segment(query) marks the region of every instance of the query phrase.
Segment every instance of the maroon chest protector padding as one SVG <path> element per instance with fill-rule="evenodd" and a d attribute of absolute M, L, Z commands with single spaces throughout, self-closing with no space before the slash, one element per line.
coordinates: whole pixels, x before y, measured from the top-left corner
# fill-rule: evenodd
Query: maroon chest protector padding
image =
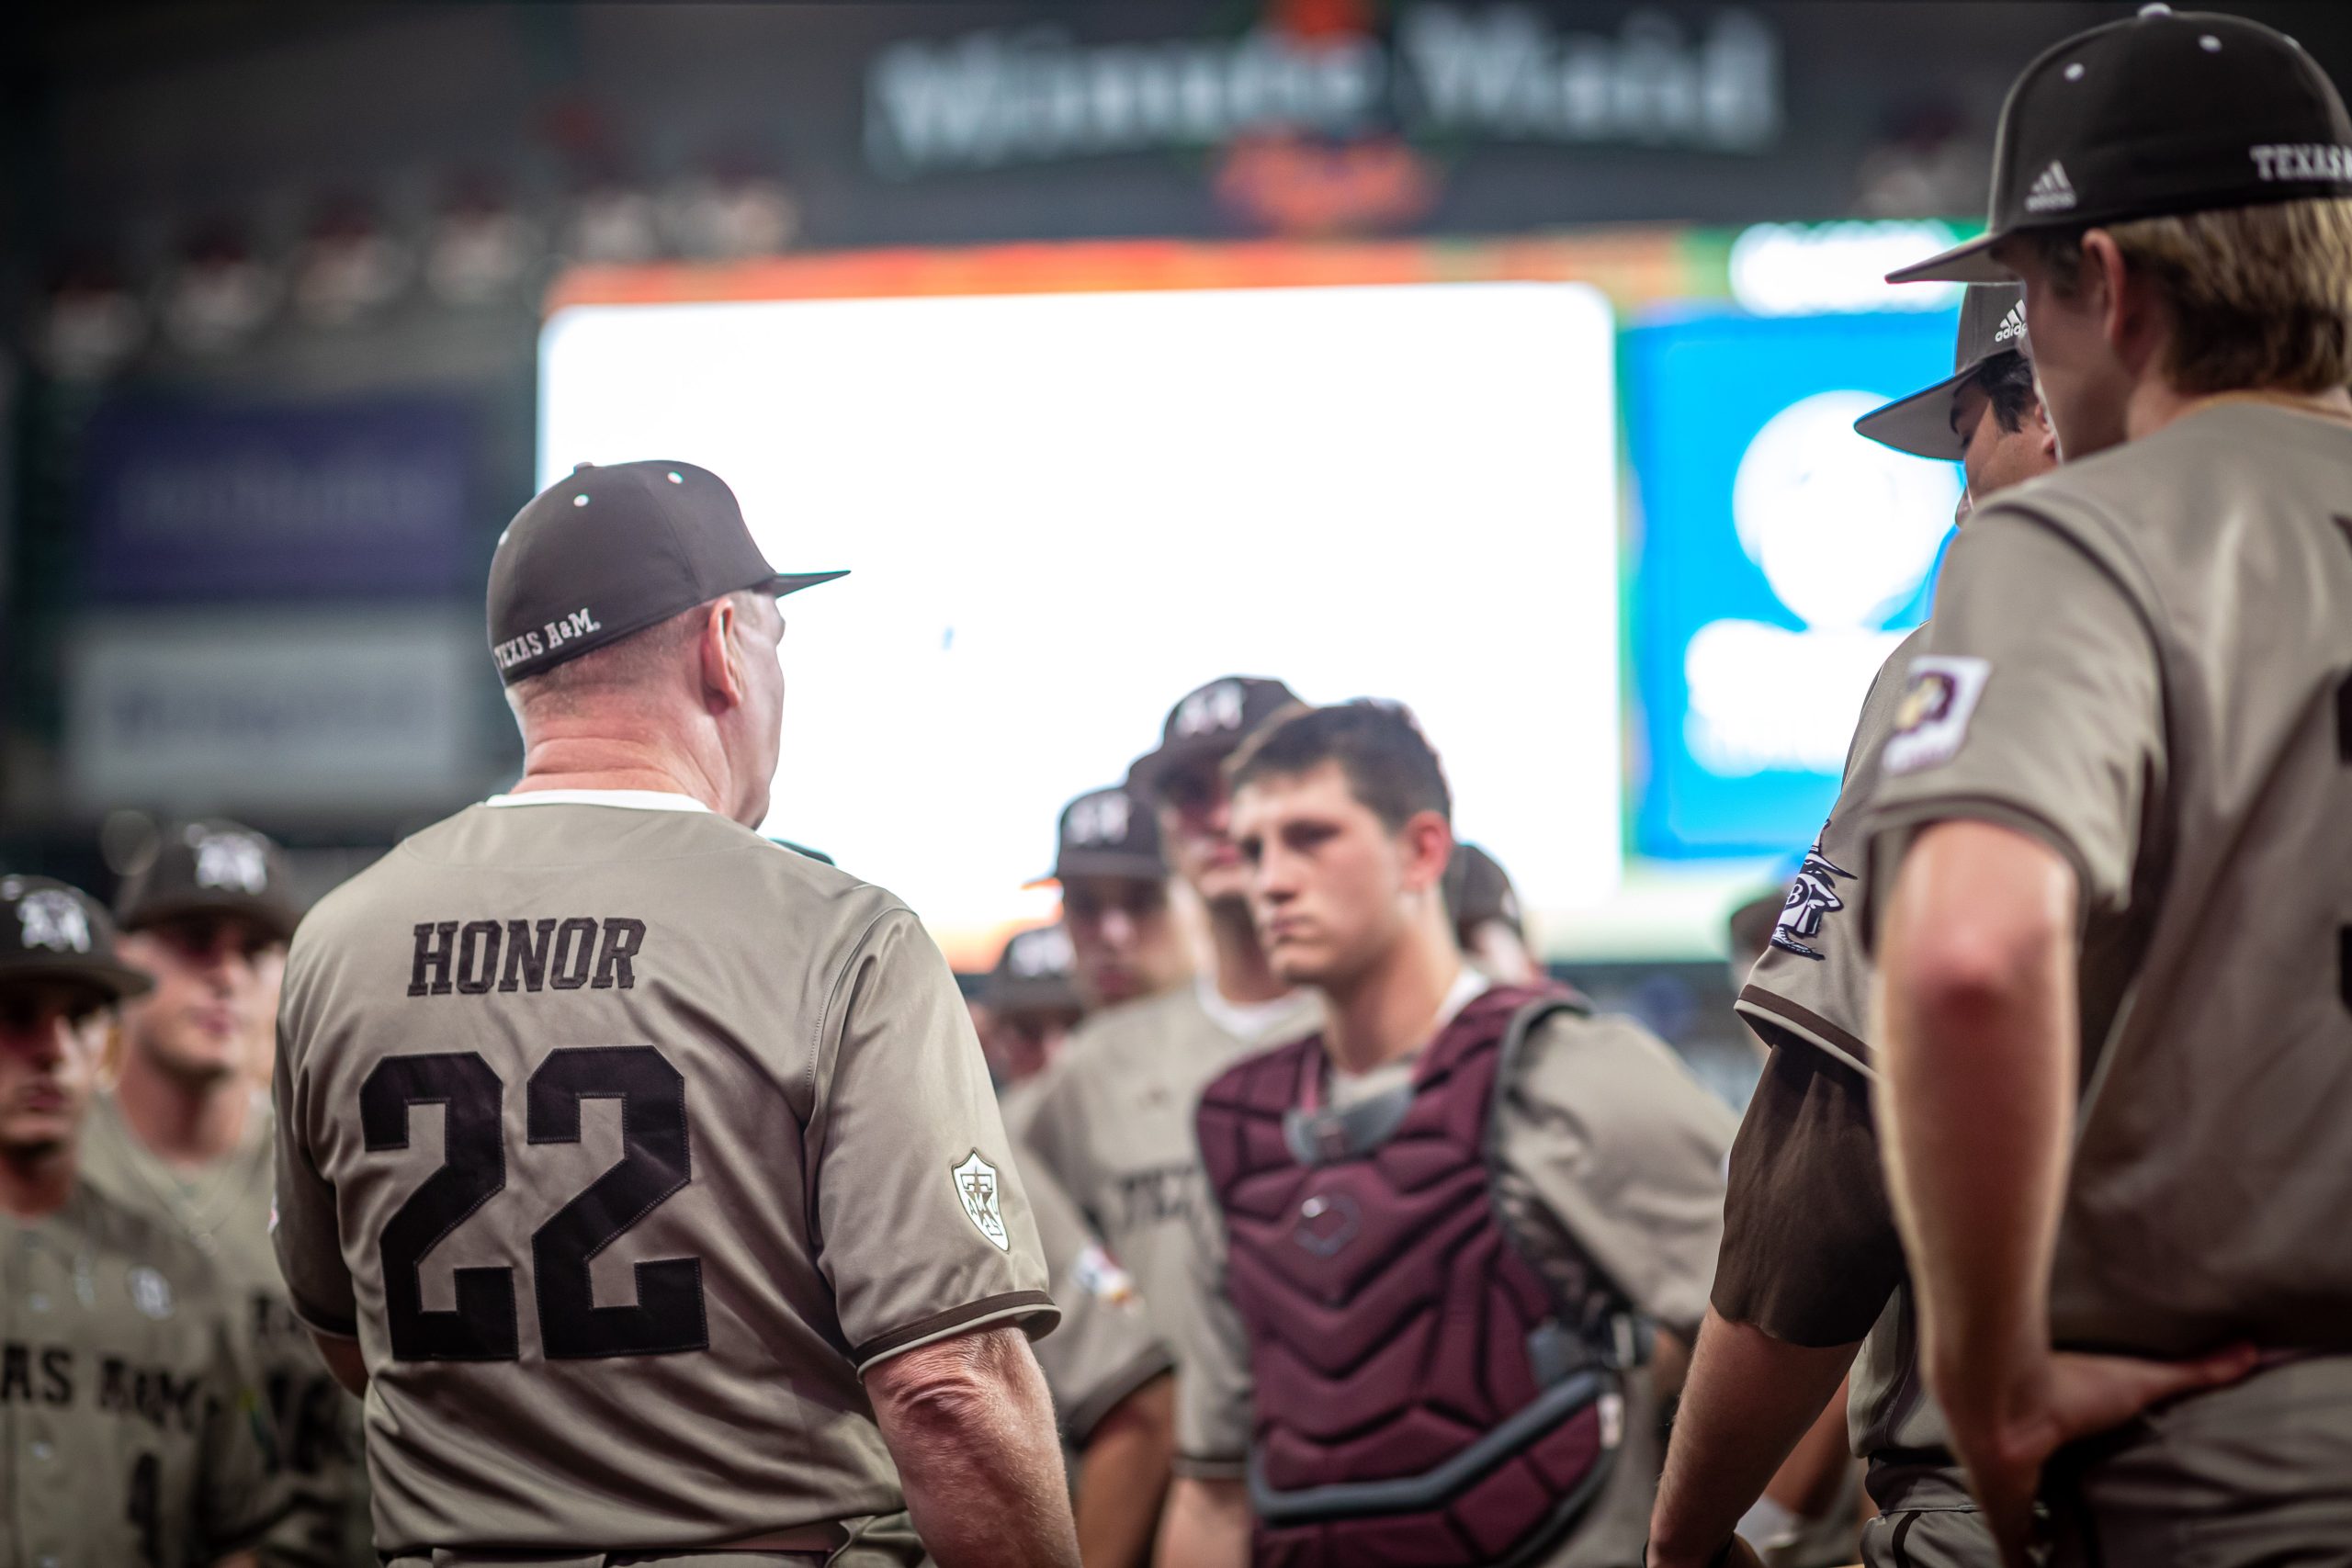
<path fill-rule="evenodd" d="M 1540 1365 L 1531 1338 L 1557 1340 L 1559 1307 L 1506 1233 L 1492 1200 L 1487 1145 L 1506 1039 L 1523 1010 L 1581 1006 L 1563 992 L 1494 987 L 1473 1000 L 1423 1053 L 1409 1094 L 1342 1125 L 1323 1111 L 1321 1041 L 1315 1037 L 1244 1060 L 1205 1090 L 1197 1119 L 1206 1176 L 1227 1224 L 1227 1290 L 1250 1335 L 1256 1406 L 1250 1479 L 1258 1564 L 1294 1568 L 1467 1568 L 1534 1557 L 1566 1534 L 1606 1469 L 1601 1400 L 1620 1393 L 1615 1373 L 1595 1360 L 1570 1371 Z"/>

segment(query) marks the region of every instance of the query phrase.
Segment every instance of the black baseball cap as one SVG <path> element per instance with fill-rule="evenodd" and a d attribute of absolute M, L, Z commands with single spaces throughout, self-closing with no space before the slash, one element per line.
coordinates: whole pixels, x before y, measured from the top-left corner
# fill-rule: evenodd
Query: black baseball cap
<path fill-rule="evenodd" d="M 843 571 L 785 574 L 773 570 L 752 537 L 733 491 L 715 475 L 690 463 L 648 460 L 605 466 L 583 464 L 528 502 L 501 536 L 491 567 L 487 603 L 490 647 L 503 682 L 511 684 L 729 592 L 752 590 L 780 596 L 845 575 Z"/>
<path fill-rule="evenodd" d="M 122 930 L 134 931 L 190 914 L 224 913 L 243 917 L 282 942 L 290 938 L 303 912 L 291 886 L 282 852 L 269 837 L 235 822 L 215 819 L 168 824 L 161 830 L 149 857 L 128 875 L 117 894 L 115 918 Z"/>
<path fill-rule="evenodd" d="M 1076 876 L 1100 876 L 1157 881 L 1168 874 L 1155 812 L 1122 785 L 1114 785 L 1085 793 L 1068 803 L 1059 817 L 1056 858 L 1051 872 L 1027 886 L 1035 886 Z"/>
<path fill-rule="evenodd" d="M 1074 953 L 1067 931 L 1059 923 L 1016 932 L 1009 941 L 981 990 L 981 1003 L 1001 1013 L 1044 1012 L 1081 1012 L 1085 1005 L 1073 979 Z"/>
<path fill-rule="evenodd" d="M 13 874 L 0 876 L 0 986 L 32 981 L 61 981 L 87 986 L 112 1001 L 141 994 L 153 987 L 153 977 L 119 959 L 115 951 L 113 925 L 103 907 L 83 891 L 51 878 Z"/>
<path fill-rule="evenodd" d="M 1859 418 L 1853 425 L 1858 434 L 1896 450 L 1924 457 L 1958 461 L 1964 456 L 1963 443 L 1951 422 L 1953 400 L 1961 389 L 2005 354 L 2030 354 L 2021 285 L 2009 283 L 1971 285 L 1963 295 L 1956 339 L 1953 375 L 1924 389 L 1891 402 Z"/>
<path fill-rule="evenodd" d="M 1160 746 L 1132 763 L 1125 787 L 1140 801 L 1157 801 L 1160 781 L 1176 769 L 1197 761 L 1218 761 L 1237 750 L 1244 739 L 1275 716 L 1302 704 L 1286 683 L 1271 678 L 1235 675 L 1208 682 L 1182 697 L 1166 716 Z"/>
<path fill-rule="evenodd" d="M 1888 281 L 1999 282 L 2008 275 L 1987 254 L 1999 240 L 2022 230 L 2079 228 L 2108 222 L 2352 194 L 2352 122 L 2332 81 L 2293 39 L 2245 18 L 2150 5 L 2135 17 L 2077 34 L 2047 51 L 2025 68 L 2005 101 L 1996 136 L 1987 231 L 1981 238 L 1888 275 Z"/>
<path fill-rule="evenodd" d="M 1443 889 L 1448 910 L 1457 931 L 1465 935 L 1489 920 L 1501 920 L 1514 931 L 1524 935 L 1523 915 L 1510 877 L 1500 863 L 1479 845 L 1457 841 L 1443 878 Z"/>

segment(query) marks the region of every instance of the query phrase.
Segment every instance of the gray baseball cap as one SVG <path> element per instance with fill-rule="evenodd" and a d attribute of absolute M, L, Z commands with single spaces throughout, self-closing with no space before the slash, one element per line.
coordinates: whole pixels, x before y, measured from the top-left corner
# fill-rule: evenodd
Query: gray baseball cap
<path fill-rule="evenodd" d="M 651 460 L 605 466 L 583 464 L 528 502 L 502 534 L 491 566 L 487 607 L 490 647 L 503 681 L 509 685 L 729 592 L 752 590 L 780 596 L 847 574 L 839 570 L 792 574 L 775 572 L 754 542 L 732 491 L 717 476 L 690 463 Z"/>
<path fill-rule="evenodd" d="M 1955 345 L 1954 372 L 1951 377 L 1861 416 L 1853 426 L 1859 434 L 1891 448 L 1924 457 L 1957 461 L 1964 456 L 1963 442 L 1952 424 L 1953 400 L 1962 388 L 2004 354 L 2030 355 L 2021 286 L 2012 283 L 1970 285 L 1963 295 Z"/>

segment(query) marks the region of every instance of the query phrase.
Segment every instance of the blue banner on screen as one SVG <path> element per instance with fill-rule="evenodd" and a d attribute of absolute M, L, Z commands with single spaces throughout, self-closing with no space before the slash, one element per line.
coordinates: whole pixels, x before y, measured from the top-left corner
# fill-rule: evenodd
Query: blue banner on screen
<path fill-rule="evenodd" d="M 95 423 L 86 452 L 85 561 L 87 587 L 98 598 L 142 601 L 261 597 L 288 594 L 380 595 L 449 592 L 467 575 L 471 422 L 465 405 L 443 400 L 404 399 L 317 406 L 220 409 L 159 402 L 118 405 Z"/>
<path fill-rule="evenodd" d="M 1636 849 L 1671 859 L 1793 852 L 1813 840 L 1832 805 L 1860 701 L 1873 673 L 1925 610 L 1962 484 L 1957 466 L 1898 455 L 1852 433 L 1857 415 L 1950 375 L 1956 319 L 1949 314 L 1754 319 L 1710 314 L 1637 328 L 1625 336 L 1626 409 L 1644 522 L 1633 614 L 1645 750 L 1635 817 Z"/>

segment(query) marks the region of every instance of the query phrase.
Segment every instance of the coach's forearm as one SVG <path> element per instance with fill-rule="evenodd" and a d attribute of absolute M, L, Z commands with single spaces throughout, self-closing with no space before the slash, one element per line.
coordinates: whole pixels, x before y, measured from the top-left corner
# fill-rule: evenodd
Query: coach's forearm
<path fill-rule="evenodd" d="M 1710 1307 L 1702 1325 L 1675 1425 L 1650 1528 L 1652 1568 L 1697 1568 L 1712 1562 L 1820 1414 L 1851 1364 L 1857 1345 L 1814 1348 L 1777 1339 L 1752 1325 L 1723 1320 Z"/>
<path fill-rule="evenodd" d="M 865 1380 L 885 1440 L 899 1469 L 910 1513 L 931 1558 L 941 1568 L 1077 1568 L 1080 1559 L 1049 1393 L 1022 1330 L 1007 1325 L 976 1330 L 894 1356 L 868 1371 Z"/>
<path fill-rule="evenodd" d="M 355 1398 L 364 1398 L 369 1377 L 358 1341 L 314 1332 L 311 1336 L 330 1372 L 343 1388 Z"/>
<path fill-rule="evenodd" d="M 1084 1568 L 1138 1568 L 1148 1562 L 1169 1482 L 1173 1446 L 1173 1377 L 1163 1373 L 1132 1393 L 1096 1424 L 1080 1458 L 1075 1510 L 1078 1541 Z"/>
<path fill-rule="evenodd" d="M 1992 824 L 1954 820 L 1926 829 L 1906 856 L 1887 905 L 1881 938 L 1884 1152 L 1895 1212 L 1919 1293 L 1927 1379 L 1957 1427 L 1997 1426 L 2017 1391 L 2047 1365 L 2049 1276 L 2065 1179 L 2075 1095 L 2075 878 L 2071 866 L 2039 840 Z"/>
<path fill-rule="evenodd" d="M 1160 1538 L 1159 1568 L 1247 1568 L 1250 1554 L 1250 1519 L 1245 1485 L 1240 1480 L 1213 1480 L 1179 1476 L 1171 1486 Z"/>

